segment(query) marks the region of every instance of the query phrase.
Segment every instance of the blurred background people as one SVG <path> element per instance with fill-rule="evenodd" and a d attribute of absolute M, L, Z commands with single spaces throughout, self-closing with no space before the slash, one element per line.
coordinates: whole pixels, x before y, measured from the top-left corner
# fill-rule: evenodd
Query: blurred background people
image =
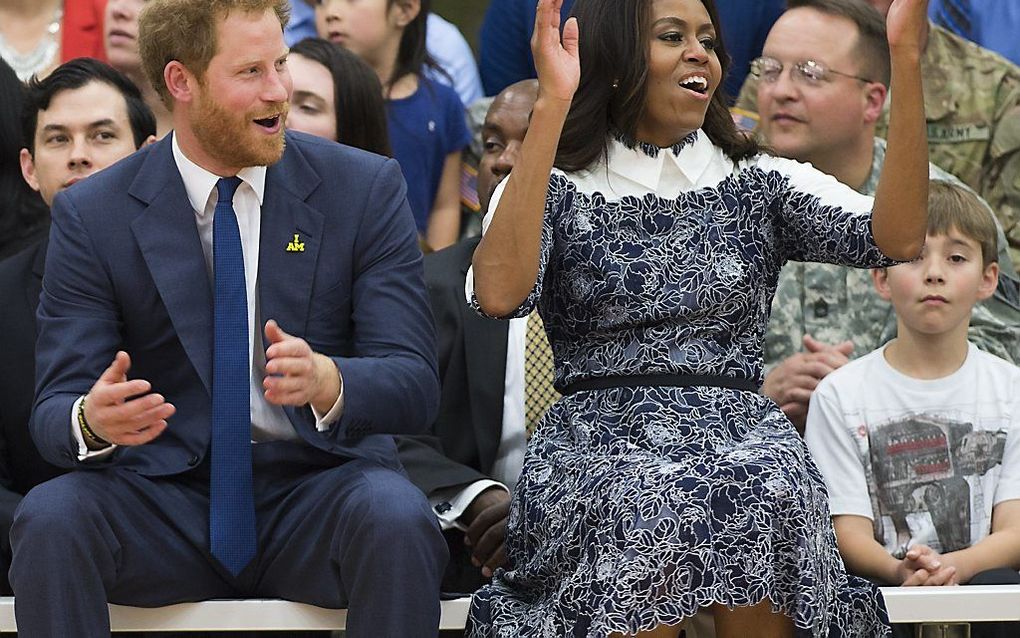
<path fill-rule="evenodd" d="M 157 125 L 157 137 L 161 138 L 169 132 L 172 127 L 170 112 L 144 74 L 138 49 L 138 22 L 140 13 L 147 0 L 106 0 L 103 27 L 103 40 L 106 57 L 111 65 L 132 80 L 141 91 L 145 101 L 156 117 Z"/>
<path fill-rule="evenodd" d="M 391 156 L 381 84 L 375 72 L 355 54 L 337 45 L 319 38 L 308 38 L 292 45 L 288 60 L 293 86 L 290 110 L 286 127 L 336 141 L 382 155 Z"/>
<path fill-rule="evenodd" d="M 430 6 L 428 0 L 363 0 L 354 4 L 343 0 L 322 0 L 316 7 L 316 23 L 319 36 L 344 47 L 361 57 L 375 71 L 381 82 L 386 103 L 389 135 L 394 157 L 400 165 L 408 190 L 407 196 L 419 232 L 431 248 L 437 250 L 452 244 L 459 238 L 461 218 L 460 199 L 461 153 L 470 141 L 462 103 L 452 88 L 431 79 L 422 69 L 438 67 L 426 49 L 426 18 Z"/>
<path fill-rule="evenodd" d="M 4 61 L 0 60 L 0 146 L 0 259 L 22 250 L 47 231 L 49 214 L 47 207 L 37 192 L 31 189 L 22 177 L 19 156 L 23 144 L 20 124 L 23 99 L 23 87 L 14 72 Z"/>

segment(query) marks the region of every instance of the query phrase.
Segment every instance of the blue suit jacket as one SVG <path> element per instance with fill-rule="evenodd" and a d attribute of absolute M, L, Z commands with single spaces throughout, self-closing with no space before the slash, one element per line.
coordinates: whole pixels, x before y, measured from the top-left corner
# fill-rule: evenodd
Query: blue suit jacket
<path fill-rule="evenodd" d="M 202 462 L 210 439 L 213 330 L 213 297 L 195 219 L 167 137 L 57 196 L 38 316 L 36 400 L 31 425 L 33 437 L 46 460 L 65 467 L 101 467 L 114 463 L 148 475 L 174 475 Z M 306 135 L 288 133 L 284 158 L 268 169 L 261 221 L 258 285 L 261 320 L 275 319 L 285 331 L 304 338 L 314 350 L 332 357 L 344 375 L 344 415 L 325 433 L 318 432 L 309 407 L 285 409 L 299 436 L 311 445 L 342 457 L 372 459 L 398 469 L 391 435 L 423 432 L 435 416 L 438 398 L 434 329 L 422 277 L 422 263 L 413 219 L 406 202 L 404 185 L 397 162 Z M 119 448 L 105 460 L 79 463 L 69 421 L 73 402 L 90 388 L 120 348 L 132 356 L 131 378 L 145 378 L 178 409 L 163 434 L 148 445 Z M 296 233 L 304 244 L 302 253 L 285 250 Z"/>

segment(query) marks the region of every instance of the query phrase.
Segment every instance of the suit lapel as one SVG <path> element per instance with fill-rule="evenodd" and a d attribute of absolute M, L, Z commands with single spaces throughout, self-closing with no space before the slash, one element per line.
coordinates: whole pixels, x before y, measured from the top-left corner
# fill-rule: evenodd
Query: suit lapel
<path fill-rule="evenodd" d="M 286 332 L 299 335 L 304 334 L 312 299 L 312 291 L 318 256 L 321 245 L 324 222 L 323 214 L 306 203 L 305 199 L 319 183 L 317 175 L 295 146 L 290 143 L 283 159 L 267 171 L 265 195 L 262 208 L 260 230 L 258 290 L 262 325 L 273 318 Z M 259 327 L 266 348 L 264 331 Z"/>
<path fill-rule="evenodd" d="M 194 214 L 171 151 L 170 136 L 166 137 L 149 155 L 128 192 L 147 203 L 148 207 L 131 223 L 132 231 L 180 342 L 207 390 L 211 389 L 212 319 L 212 295 L 204 256 Z"/>

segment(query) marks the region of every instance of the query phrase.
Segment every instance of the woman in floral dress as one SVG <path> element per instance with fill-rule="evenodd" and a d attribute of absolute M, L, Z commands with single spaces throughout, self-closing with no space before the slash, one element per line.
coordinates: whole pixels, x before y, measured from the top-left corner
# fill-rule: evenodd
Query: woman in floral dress
<path fill-rule="evenodd" d="M 493 196 L 486 230 L 468 277 L 468 296 L 480 311 L 495 317 L 526 316 L 537 304 L 551 341 L 562 399 L 549 410 L 531 441 L 510 513 L 507 546 L 511 569 L 498 571 L 471 603 L 470 636 L 676 636 L 684 620 L 711 607 L 719 638 L 758 636 L 883 636 L 888 630 L 879 591 L 845 572 L 830 523 L 823 483 L 798 434 L 774 402 L 756 392 L 762 376 L 762 342 L 780 269 L 787 260 L 811 260 L 870 267 L 911 259 L 920 251 L 926 229 L 927 159 L 919 64 L 926 0 L 895 0 L 887 18 L 895 89 L 887 160 L 874 201 L 803 164 L 767 156 L 735 129 L 718 88 L 725 76 L 725 57 L 713 0 L 579 0 L 560 34 L 559 0 L 540 0 L 532 46 L 539 75 L 539 96 L 516 168 Z"/>

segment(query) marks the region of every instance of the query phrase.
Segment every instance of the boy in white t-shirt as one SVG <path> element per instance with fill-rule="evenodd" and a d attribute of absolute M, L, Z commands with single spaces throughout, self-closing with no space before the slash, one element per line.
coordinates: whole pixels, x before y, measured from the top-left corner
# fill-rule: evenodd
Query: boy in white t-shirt
<path fill-rule="evenodd" d="M 879 294 L 892 302 L 898 318 L 897 339 L 823 378 L 811 397 L 805 439 L 826 482 L 839 548 L 850 571 L 888 585 L 949 585 L 988 580 L 989 570 L 1010 568 L 995 575 L 997 581 L 1020 582 L 1015 570 L 1020 566 L 1020 401 L 1020 368 L 975 347 L 966 340 L 972 305 L 994 293 L 997 280 L 995 225 L 972 193 L 947 183 L 930 183 L 928 235 L 921 257 L 916 261 L 872 272 Z"/>

